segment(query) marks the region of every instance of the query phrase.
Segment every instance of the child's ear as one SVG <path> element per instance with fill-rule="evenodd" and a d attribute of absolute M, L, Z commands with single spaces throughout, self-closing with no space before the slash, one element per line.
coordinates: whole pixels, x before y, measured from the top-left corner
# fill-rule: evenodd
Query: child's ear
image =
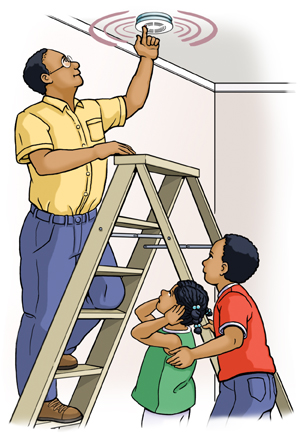
<path fill-rule="evenodd" d="M 228 263 L 224 262 L 223 262 L 221 266 L 221 275 L 225 275 L 228 271 L 229 267 L 228 269 Z"/>

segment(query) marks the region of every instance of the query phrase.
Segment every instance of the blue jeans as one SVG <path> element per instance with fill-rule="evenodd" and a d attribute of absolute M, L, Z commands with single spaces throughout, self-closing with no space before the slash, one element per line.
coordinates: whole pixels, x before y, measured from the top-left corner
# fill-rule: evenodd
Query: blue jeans
<path fill-rule="evenodd" d="M 222 417 L 229 419 L 235 417 L 250 417 L 254 419 L 269 418 L 270 420 L 271 411 L 274 406 L 276 397 L 276 389 L 275 380 L 273 374 L 265 373 L 251 373 L 240 375 L 226 381 L 220 382 L 220 391 L 214 407 L 210 417 L 210 421 Z"/>
<path fill-rule="evenodd" d="M 20 239 L 20 249 L 21 261 L 20 274 L 22 289 L 23 314 L 18 334 L 16 346 L 16 369 L 18 390 L 21 395 L 27 380 L 71 276 L 96 217 L 96 209 L 84 215 L 68 216 L 57 216 L 38 210 L 33 205 L 23 224 Z M 83 305 L 84 309 L 114 309 L 120 305 L 124 297 L 124 287 L 121 279 L 117 277 L 106 277 L 96 276 L 92 282 Z M 76 322 L 66 347 L 64 354 L 71 354 L 86 335 L 100 320 L 80 320 Z M 107 244 L 99 265 L 116 266 L 116 260 L 109 244 Z M 56 382 L 54 379 L 45 400 L 52 400 L 57 396 Z"/>

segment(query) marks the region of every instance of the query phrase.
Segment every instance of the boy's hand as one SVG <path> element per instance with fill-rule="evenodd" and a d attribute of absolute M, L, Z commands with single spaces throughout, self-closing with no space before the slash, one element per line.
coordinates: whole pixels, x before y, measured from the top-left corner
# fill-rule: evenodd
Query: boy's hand
<path fill-rule="evenodd" d="M 180 305 L 177 305 L 173 307 L 165 313 L 165 317 L 167 321 L 168 324 L 173 325 L 182 321 L 180 318 L 183 314 L 185 310 L 185 307 Z"/>
<path fill-rule="evenodd" d="M 213 333 L 215 332 L 214 328 L 213 321 L 209 319 L 207 324 L 201 326 L 205 329 L 210 329 Z"/>
<path fill-rule="evenodd" d="M 173 356 L 166 361 L 171 365 L 172 365 L 177 368 L 185 368 L 190 366 L 194 362 L 194 358 L 192 353 L 192 349 L 188 347 L 182 347 L 169 351 L 168 355 L 169 354 Z"/>

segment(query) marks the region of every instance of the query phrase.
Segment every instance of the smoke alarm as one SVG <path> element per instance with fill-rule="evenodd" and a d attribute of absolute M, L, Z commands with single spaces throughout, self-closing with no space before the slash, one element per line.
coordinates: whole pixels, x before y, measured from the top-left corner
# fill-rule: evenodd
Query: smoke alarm
<path fill-rule="evenodd" d="M 153 12 L 149 13 L 144 13 L 138 16 L 136 20 L 136 28 L 138 31 L 142 31 L 142 26 L 147 25 L 148 33 L 153 34 L 160 34 L 168 32 L 173 29 L 172 17 L 167 14 L 159 12 Z"/>

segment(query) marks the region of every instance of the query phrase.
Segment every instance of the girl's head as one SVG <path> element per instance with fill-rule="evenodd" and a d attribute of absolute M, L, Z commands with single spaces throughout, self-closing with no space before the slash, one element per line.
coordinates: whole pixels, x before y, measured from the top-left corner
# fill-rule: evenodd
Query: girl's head
<path fill-rule="evenodd" d="M 200 335 L 202 330 L 201 326 L 201 322 L 204 315 L 210 316 L 212 314 L 211 310 L 207 308 L 208 302 L 208 295 L 202 286 L 191 280 L 185 280 L 177 282 L 177 286 L 174 290 L 174 294 L 176 298 L 177 304 L 185 306 L 185 311 L 182 317 L 182 324 L 186 325 L 190 325 L 195 324 L 194 332 Z"/>
<path fill-rule="evenodd" d="M 202 330 L 200 325 L 204 314 L 211 315 L 211 311 L 207 308 L 208 300 L 208 295 L 202 286 L 191 280 L 186 280 L 184 281 L 179 281 L 170 291 L 162 290 L 157 307 L 157 308 L 161 313 L 165 313 L 177 304 L 185 306 L 185 311 L 181 319 L 182 319 L 181 323 L 184 325 L 195 325 L 194 331 L 196 334 L 200 334 Z"/>

